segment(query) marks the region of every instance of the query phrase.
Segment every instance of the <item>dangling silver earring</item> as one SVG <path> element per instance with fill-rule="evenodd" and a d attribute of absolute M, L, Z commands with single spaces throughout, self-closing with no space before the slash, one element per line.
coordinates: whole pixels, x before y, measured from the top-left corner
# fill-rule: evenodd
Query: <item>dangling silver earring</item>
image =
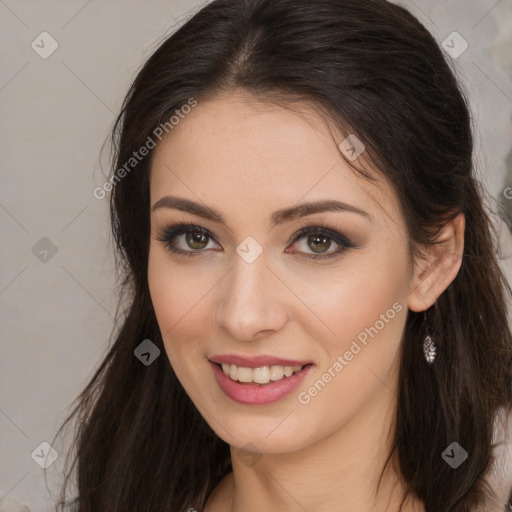
<path fill-rule="evenodd" d="M 423 350 L 427 363 L 431 364 L 434 362 L 436 354 L 436 347 L 429 332 L 426 309 L 424 312 L 424 317 L 426 334 L 423 341 Z"/>

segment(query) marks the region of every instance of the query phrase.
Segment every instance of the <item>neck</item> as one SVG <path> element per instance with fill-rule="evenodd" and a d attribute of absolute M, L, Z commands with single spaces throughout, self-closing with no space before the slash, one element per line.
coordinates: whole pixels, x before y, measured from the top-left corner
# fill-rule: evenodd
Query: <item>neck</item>
<path fill-rule="evenodd" d="M 346 512 L 397 512 L 402 499 L 404 490 L 403 482 L 396 468 L 396 458 L 392 458 L 385 471 L 382 473 L 391 446 L 396 404 L 396 395 L 384 385 L 381 393 L 375 395 L 365 408 L 333 434 L 312 445 L 292 453 L 274 454 L 263 454 L 252 466 L 238 456 L 236 449 L 231 449 L 233 471 L 224 482 L 225 496 L 222 510 L 233 512 L 257 512 L 264 510 L 270 512 L 286 510 L 325 512 L 335 510 Z M 403 505 L 402 512 L 424 512 L 424 506 L 411 496 Z"/>

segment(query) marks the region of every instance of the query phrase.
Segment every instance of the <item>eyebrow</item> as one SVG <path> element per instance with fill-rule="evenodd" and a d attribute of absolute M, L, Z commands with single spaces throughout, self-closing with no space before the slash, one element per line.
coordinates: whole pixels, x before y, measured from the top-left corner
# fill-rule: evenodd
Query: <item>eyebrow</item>
<path fill-rule="evenodd" d="M 301 203 L 294 206 L 278 210 L 271 215 L 271 226 L 274 227 L 299 218 L 317 213 L 330 211 L 335 212 L 346 212 L 358 214 L 368 219 L 372 219 L 370 215 L 362 209 L 347 203 L 328 199 L 330 200 L 320 200 L 312 202 Z M 193 214 L 217 223 L 226 224 L 224 217 L 218 212 L 207 206 L 188 199 L 171 196 L 164 196 L 155 203 L 152 208 L 152 212 L 161 208 L 166 208 L 175 209 Z"/>

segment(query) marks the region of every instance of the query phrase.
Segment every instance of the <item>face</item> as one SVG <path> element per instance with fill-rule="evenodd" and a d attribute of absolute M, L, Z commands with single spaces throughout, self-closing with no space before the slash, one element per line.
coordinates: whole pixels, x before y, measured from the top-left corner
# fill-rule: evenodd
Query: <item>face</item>
<path fill-rule="evenodd" d="M 344 160 L 338 147 L 344 138 L 333 139 L 323 119 L 312 110 L 299 112 L 267 104 L 256 104 L 241 92 L 199 104 L 155 148 L 150 176 L 151 230 L 148 276 L 151 297 L 168 358 L 180 382 L 214 432 L 235 448 L 251 443 L 264 452 L 282 453 L 304 448 L 326 438 L 385 397 L 389 399 L 397 382 L 398 350 L 405 323 L 411 276 L 407 233 L 393 189 L 381 179 L 374 184 L 356 174 Z M 309 202 L 318 206 L 302 207 Z"/>

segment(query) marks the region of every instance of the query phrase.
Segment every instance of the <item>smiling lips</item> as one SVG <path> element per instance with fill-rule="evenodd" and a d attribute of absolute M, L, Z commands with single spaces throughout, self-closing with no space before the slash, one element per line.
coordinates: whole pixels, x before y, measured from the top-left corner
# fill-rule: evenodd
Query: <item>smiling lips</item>
<path fill-rule="evenodd" d="M 288 395 L 302 380 L 312 367 L 312 363 L 305 361 L 296 361 L 266 356 L 261 356 L 250 358 L 232 355 L 216 356 L 209 359 L 213 369 L 216 380 L 220 387 L 228 397 L 237 402 L 250 405 L 262 405 L 276 401 Z"/>
<path fill-rule="evenodd" d="M 215 356 L 209 359 L 211 362 L 218 363 L 222 368 L 225 374 L 229 376 L 232 380 L 244 383 L 254 383 L 262 385 L 268 384 L 271 381 L 278 381 L 285 377 L 289 377 L 298 372 L 305 366 L 311 362 L 307 361 L 299 361 L 267 356 L 248 357 L 228 354 L 224 355 Z"/>

